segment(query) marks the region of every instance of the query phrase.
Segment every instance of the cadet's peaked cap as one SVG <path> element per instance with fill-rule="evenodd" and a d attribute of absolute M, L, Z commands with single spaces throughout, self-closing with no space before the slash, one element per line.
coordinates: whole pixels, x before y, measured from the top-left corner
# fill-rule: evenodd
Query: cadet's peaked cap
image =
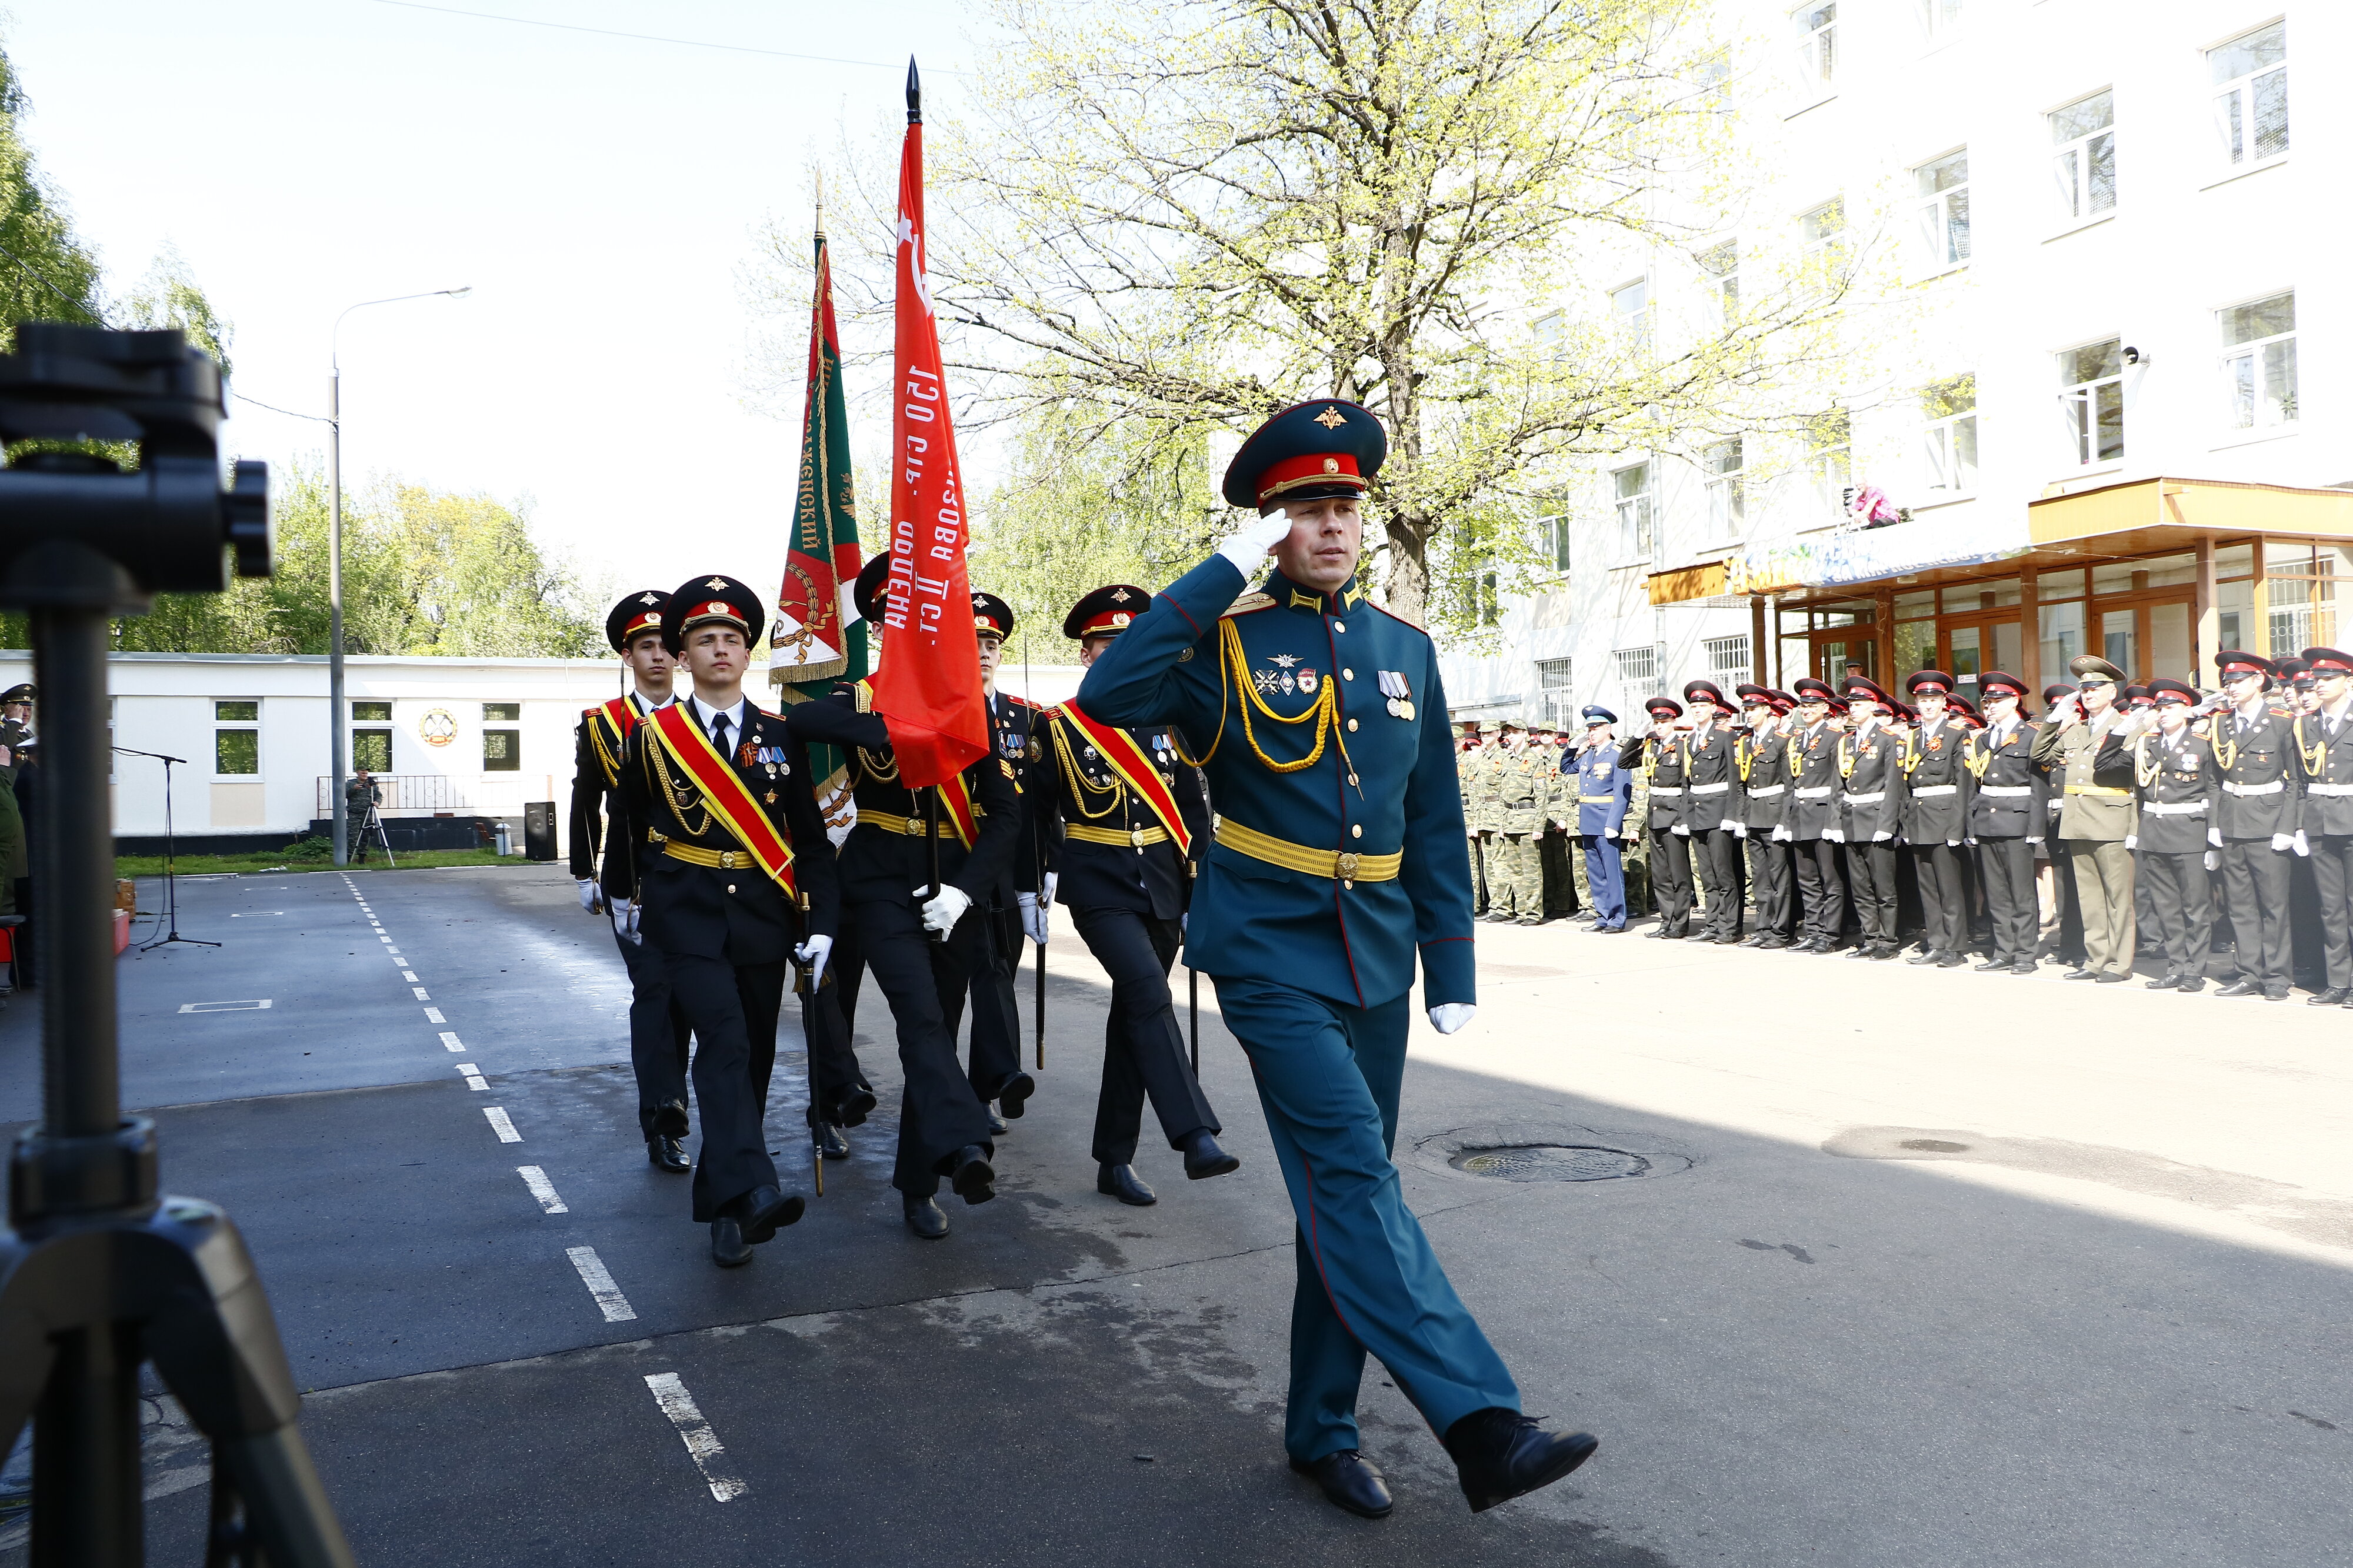
<path fill-rule="evenodd" d="M 1671 697 L 1661 695 L 1649 700 L 1645 705 L 1646 711 L 1655 717 L 1662 714 L 1672 717 L 1680 717 L 1684 710 L 1683 705 Z"/>
<path fill-rule="evenodd" d="M 2197 689 L 2185 682 L 2168 678 L 2159 678 L 2149 682 L 2148 691 L 2153 705 L 2163 706 L 2193 704 L 2201 700 Z"/>
<path fill-rule="evenodd" d="M 0 693 L 0 704 L 28 703 L 36 701 L 37 693 L 35 686 L 30 683 L 21 683 Z"/>
<path fill-rule="evenodd" d="M 1221 492 L 1229 504 L 1269 512 L 1290 502 L 1364 494 L 1385 459 L 1388 444 L 1386 429 L 1376 416 L 1358 405 L 1335 398 L 1298 404 L 1271 416 L 1244 442 L 1225 472 Z"/>
<path fill-rule="evenodd" d="M 2083 654 L 2070 660 L 2069 671 L 2082 684 L 2122 684 L 2126 679 L 2124 672 L 2114 664 L 2095 655 Z"/>
<path fill-rule="evenodd" d="M 1588 705 L 1582 710 L 1582 716 L 1589 726 L 1595 724 L 1615 724 L 1618 721 L 1617 716 L 1607 709 L 1598 705 Z"/>
<path fill-rule="evenodd" d="M 2270 660 L 2244 650 L 2223 650 L 2215 656 L 2218 669 L 2224 679 L 2246 674 L 2255 674 L 2269 678 L 2276 672 Z"/>
<path fill-rule="evenodd" d="M 2274 660 L 2274 672 L 2277 679 L 2283 683 L 2292 685 L 2300 689 L 2308 689 L 2312 682 L 2312 668 L 2309 662 L 2299 657 Z"/>
<path fill-rule="evenodd" d="M 1847 678 L 1843 692 L 1851 704 L 1857 699 L 1875 703 L 1893 712 L 1904 706 L 1873 681 L 1863 676 L 1852 676 Z"/>
<path fill-rule="evenodd" d="M 1152 595 L 1134 584 L 1115 584 L 1102 586 L 1082 597 L 1066 616 L 1062 627 L 1065 637 L 1077 639 L 1122 632 L 1148 607 Z"/>
<path fill-rule="evenodd" d="M 2000 670 L 1981 673 L 1978 682 L 1981 701 L 1989 701 L 2000 697 L 2013 697 L 2022 699 L 2028 694 L 2029 689 L 2020 678 Z"/>
<path fill-rule="evenodd" d="M 2063 699 L 2074 695 L 2075 688 L 2064 683 L 2053 683 L 2045 687 L 2042 696 L 2043 703 L 2047 706 L 2056 702 Z"/>
<path fill-rule="evenodd" d="M 609 645 L 617 652 L 625 652 L 636 638 L 649 633 L 660 633 L 669 595 L 659 591 L 647 590 L 625 597 L 613 607 L 606 619 L 606 632 Z"/>
<path fill-rule="evenodd" d="M 1787 691 L 1775 689 L 1768 690 L 1767 696 L 1778 712 L 1785 715 L 1791 711 L 1798 703 L 1799 699 Z"/>
<path fill-rule="evenodd" d="M 1814 677 L 1803 677 L 1794 682 L 1793 690 L 1797 703 L 1816 702 L 1829 703 L 1837 697 L 1837 692 L 1830 684 Z"/>
<path fill-rule="evenodd" d="M 2316 647 L 2305 648 L 2300 657 L 2308 663 L 2316 675 L 2322 675 L 2353 673 L 2353 655 L 2331 647 Z"/>
<path fill-rule="evenodd" d="M 2150 694 L 2148 687 L 2137 683 L 2121 689 L 2120 695 L 2127 703 L 2137 707 L 2144 707 L 2148 704 Z"/>
<path fill-rule="evenodd" d="M 976 634 L 991 634 L 1001 640 L 1010 636 L 1015 624 L 1015 618 L 1009 605 L 998 596 L 985 592 L 974 591 L 971 595 Z"/>
<path fill-rule="evenodd" d="M 1736 692 L 1745 706 L 1771 705 L 1775 695 L 1770 689 L 1753 682 L 1742 682 L 1736 687 Z"/>
<path fill-rule="evenodd" d="M 1963 717 L 1974 721 L 1982 720 L 1977 705 L 1962 695 L 1955 693 L 1948 696 L 1947 700 L 1948 707 L 1957 711 Z"/>
<path fill-rule="evenodd" d="M 864 563 L 853 585 L 853 605 L 860 616 L 871 624 L 880 624 L 887 606 L 888 597 L 885 587 L 890 572 L 891 555 L 886 552 L 874 556 Z"/>
<path fill-rule="evenodd" d="M 674 592 L 662 612 L 664 644 L 674 655 L 682 651 L 685 635 L 700 626 L 714 622 L 735 626 L 749 643 L 766 624 L 762 601 L 744 583 L 722 575 L 715 574 L 688 582 Z"/>
<path fill-rule="evenodd" d="M 1929 669 L 1915 672 L 1906 678 L 1905 686 L 1906 694 L 1914 696 L 1931 693 L 1949 696 L 1957 684 L 1953 677 L 1944 671 Z"/>
<path fill-rule="evenodd" d="M 1708 702 L 1720 710 L 1730 710 L 1734 706 L 1715 682 L 1702 679 L 1686 682 L 1683 695 L 1686 703 Z"/>

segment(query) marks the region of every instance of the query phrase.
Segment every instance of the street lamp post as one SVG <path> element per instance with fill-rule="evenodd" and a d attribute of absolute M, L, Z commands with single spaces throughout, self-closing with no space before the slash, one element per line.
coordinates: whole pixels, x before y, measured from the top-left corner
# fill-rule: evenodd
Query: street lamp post
<path fill-rule="evenodd" d="M 339 313 L 331 334 L 331 370 L 329 394 L 331 514 L 330 519 L 330 560 L 331 814 L 333 862 L 338 868 L 349 865 L 345 791 L 348 761 L 348 710 L 346 705 L 342 574 L 342 517 L 340 458 L 341 438 L 339 334 L 343 319 L 356 310 L 372 306 L 436 297 L 464 298 L 471 292 L 471 286 L 358 302 Z"/>

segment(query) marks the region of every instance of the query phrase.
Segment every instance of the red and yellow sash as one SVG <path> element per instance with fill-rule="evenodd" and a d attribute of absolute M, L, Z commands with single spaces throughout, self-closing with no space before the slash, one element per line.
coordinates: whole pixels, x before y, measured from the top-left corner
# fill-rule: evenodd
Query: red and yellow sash
<path fill-rule="evenodd" d="M 1072 700 L 1062 703 L 1053 712 L 1066 718 L 1096 750 L 1124 784 L 1152 810 L 1176 847 L 1180 858 L 1189 854 L 1189 836 L 1173 795 L 1154 763 L 1126 730 L 1106 726 L 1084 714 Z"/>
<path fill-rule="evenodd" d="M 628 696 L 620 696 L 588 710 L 585 712 L 608 787 L 617 784 L 621 764 L 621 753 L 628 736 L 641 721 Z"/>
<path fill-rule="evenodd" d="M 948 821 L 964 848 L 969 851 L 977 841 L 977 816 L 969 788 L 963 774 L 959 773 L 936 787 Z M 854 685 L 854 710 L 860 713 L 872 712 L 872 692 L 871 679 L 860 679 Z M 910 789 L 911 800 L 919 798 L 920 792 Z"/>
<path fill-rule="evenodd" d="M 793 850 L 756 803 L 728 761 L 718 753 L 701 727 L 686 714 L 684 702 L 674 702 L 656 710 L 648 724 L 668 755 L 695 781 L 710 811 L 723 822 L 790 900 L 797 897 L 792 867 Z"/>

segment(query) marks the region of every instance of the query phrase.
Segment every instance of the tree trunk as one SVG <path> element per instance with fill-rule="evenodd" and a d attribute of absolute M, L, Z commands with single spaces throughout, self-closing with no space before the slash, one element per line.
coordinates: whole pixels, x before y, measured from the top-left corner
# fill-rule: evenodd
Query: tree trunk
<path fill-rule="evenodd" d="M 1389 551 L 1383 581 L 1381 603 L 1387 610 L 1418 626 L 1426 625 L 1430 583 L 1428 543 L 1434 528 L 1434 521 L 1416 511 L 1392 513 L 1383 525 Z"/>

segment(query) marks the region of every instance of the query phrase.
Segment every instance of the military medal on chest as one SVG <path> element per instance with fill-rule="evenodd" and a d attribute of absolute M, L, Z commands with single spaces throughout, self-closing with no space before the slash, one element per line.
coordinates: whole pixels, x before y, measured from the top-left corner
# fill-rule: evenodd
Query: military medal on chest
<path fill-rule="evenodd" d="M 1415 717 L 1415 708 L 1409 681 L 1403 672 L 1382 670 L 1377 672 L 1379 689 L 1387 700 L 1387 710 L 1391 716 L 1409 721 Z"/>

